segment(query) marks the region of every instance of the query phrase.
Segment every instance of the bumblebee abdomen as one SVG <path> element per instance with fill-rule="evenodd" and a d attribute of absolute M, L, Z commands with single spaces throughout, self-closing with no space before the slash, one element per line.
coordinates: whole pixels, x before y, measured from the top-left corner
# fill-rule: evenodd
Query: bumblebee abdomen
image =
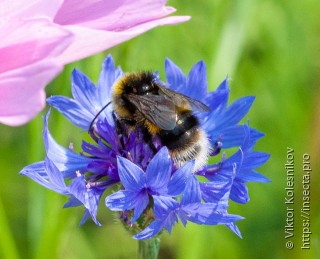
<path fill-rule="evenodd" d="M 177 121 L 177 126 L 173 130 L 167 131 L 160 131 L 159 136 L 162 144 L 168 147 L 171 154 L 172 159 L 179 167 L 189 160 L 195 160 L 195 166 L 194 171 L 204 166 L 207 162 L 210 151 L 210 144 L 208 139 L 204 131 L 199 128 L 199 124 L 198 120 L 189 110 L 180 114 Z"/>
<path fill-rule="evenodd" d="M 169 149 L 172 158 L 175 164 L 179 167 L 183 165 L 186 161 L 195 160 L 194 171 L 197 171 L 207 164 L 207 163 L 211 148 L 210 143 L 205 133 L 201 128 L 197 128 L 187 143 L 183 146 L 173 149 Z"/>
<path fill-rule="evenodd" d="M 196 117 L 189 111 L 186 111 L 179 114 L 176 122 L 176 126 L 174 129 L 170 130 L 164 130 L 160 131 L 159 136 L 161 140 L 163 145 L 165 145 L 170 149 L 174 149 L 186 144 L 194 134 L 199 125 L 199 123 Z"/>

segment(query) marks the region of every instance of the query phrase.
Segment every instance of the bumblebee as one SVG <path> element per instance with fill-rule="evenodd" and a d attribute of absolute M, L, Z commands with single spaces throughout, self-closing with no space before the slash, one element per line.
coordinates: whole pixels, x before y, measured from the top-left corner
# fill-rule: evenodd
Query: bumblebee
<path fill-rule="evenodd" d="M 193 112 L 209 112 L 210 110 L 206 105 L 199 101 L 166 88 L 163 83 L 159 80 L 157 74 L 150 72 L 134 72 L 126 74 L 122 77 L 113 85 L 112 102 L 115 113 L 120 121 L 132 129 L 141 128 L 145 133 L 147 138 L 154 136 L 158 137 L 162 145 L 166 145 L 174 162 L 179 167 L 189 160 L 195 160 L 195 166 L 194 170 L 198 170 L 206 164 L 211 150 L 210 143 L 206 134 L 199 126 L 199 121 Z"/>

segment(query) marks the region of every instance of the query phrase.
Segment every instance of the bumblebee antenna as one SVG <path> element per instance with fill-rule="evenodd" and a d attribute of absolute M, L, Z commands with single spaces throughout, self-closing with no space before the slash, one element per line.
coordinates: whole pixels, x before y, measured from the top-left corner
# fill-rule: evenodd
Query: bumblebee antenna
<path fill-rule="evenodd" d="M 89 132 L 92 128 L 94 123 L 97 118 L 101 113 L 101 112 L 107 108 L 111 103 L 110 101 L 109 103 L 108 103 L 104 106 L 102 108 L 95 116 L 90 124 L 89 128 Z"/>

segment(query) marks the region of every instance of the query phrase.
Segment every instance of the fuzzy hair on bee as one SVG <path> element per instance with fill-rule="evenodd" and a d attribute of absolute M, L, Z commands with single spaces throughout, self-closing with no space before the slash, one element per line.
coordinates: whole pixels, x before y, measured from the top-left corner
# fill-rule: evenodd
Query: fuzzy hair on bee
<path fill-rule="evenodd" d="M 157 136 L 163 146 L 167 146 L 174 163 L 179 167 L 189 160 L 195 160 L 195 171 L 203 167 L 207 162 L 211 149 L 210 142 L 206 134 L 200 127 L 199 121 L 194 112 L 209 112 L 210 110 L 206 105 L 199 101 L 187 96 L 169 89 L 160 81 L 156 73 L 143 71 L 141 72 L 134 72 L 125 74 L 114 83 L 112 91 L 112 101 L 114 112 L 121 123 L 127 126 L 129 130 L 142 129 L 145 134 L 147 139 L 151 140 L 153 136 Z"/>

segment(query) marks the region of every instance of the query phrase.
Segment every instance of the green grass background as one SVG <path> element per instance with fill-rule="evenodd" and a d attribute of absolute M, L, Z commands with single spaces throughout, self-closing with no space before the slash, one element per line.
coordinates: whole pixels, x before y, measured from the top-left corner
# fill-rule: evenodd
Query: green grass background
<path fill-rule="evenodd" d="M 96 83 L 102 62 L 108 52 L 126 72 L 141 69 L 158 70 L 164 80 L 164 57 L 169 57 L 187 73 L 194 64 L 202 58 L 206 63 L 210 90 L 214 90 L 228 73 L 230 79 L 231 101 L 246 95 L 255 95 L 256 99 L 245 121 L 250 120 L 250 125 L 267 134 L 258 143 L 254 149 L 272 154 L 270 160 L 258 170 L 273 181 L 267 184 L 253 183 L 248 184 L 251 201 L 245 205 L 231 204 L 228 212 L 244 216 L 245 220 L 238 223 L 244 239 L 239 238 L 224 226 L 200 226 L 189 223 L 185 229 L 181 224 L 174 227 L 171 236 L 167 233 L 162 236 L 160 258 L 308 258 L 320 258 L 319 173 L 320 119 L 320 91 L 319 87 L 320 71 L 320 2 L 315 0 L 279 0 L 249 0 L 181 1 L 171 0 L 168 4 L 178 8 L 178 15 L 191 15 L 192 19 L 188 22 L 175 26 L 160 27 L 100 54 L 66 66 L 63 72 L 46 88 L 48 96 L 57 94 L 70 96 L 70 75 L 75 66 L 88 75 Z M 28 124 L 20 127 L 0 126 L 0 258 L 135 258 L 137 244 L 122 228 L 120 224 L 115 222 L 114 217 L 105 207 L 102 199 L 98 217 L 104 226 L 98 227 L 90 220 L 82 227 L 77 226 L 83 214 L 82 208 L 61 209 L 67 198 L 34 184 L 30 179 L 17 174 L 23 167 L 44 158 L 44 149 L 41 135 L 44 111 Z M 284 202 L 286 182 L 286 147 L 294 148 L 295 176 L 295 186 L 294 249 L 288 250 L 285 245 L 286 206 Z M 300 214 L 302 195 L 302 156 L 305 152 L 311 156 L 311 250 L 301 250 L 302 220 Z M 68 146 L 71 141 L 79 152 L 83 133 L 53 110 L 50 120 L 50 131 L 61 145 Z"/>

